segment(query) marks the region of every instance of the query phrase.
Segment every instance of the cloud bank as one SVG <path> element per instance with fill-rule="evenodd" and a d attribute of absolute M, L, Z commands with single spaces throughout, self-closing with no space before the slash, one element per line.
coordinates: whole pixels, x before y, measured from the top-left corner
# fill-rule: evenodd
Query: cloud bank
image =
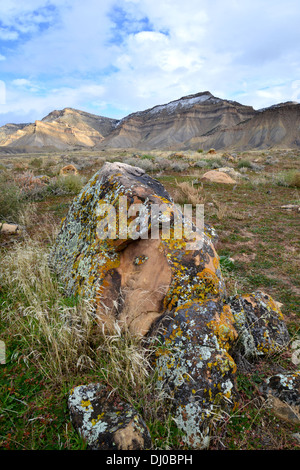
<path fill-rule="evenodd" d="M 77 0 L 7 0 L 0 3 L 0 125 L 10 122 L 29 122 L 41 118 L 54 109 L 73 107 L 109 117 L 120 118 L 130 113 L 170 101 L 182 96 L 207 90 L 217 96 L 250 105 L 257 109 L 288 100 L 300 101 L 300 6 L 298 0 L 277 1 L 261 0 L 209 0 L 162 0 L 158 2 L 147 0 L 88 0 L 84 2 Z"/>

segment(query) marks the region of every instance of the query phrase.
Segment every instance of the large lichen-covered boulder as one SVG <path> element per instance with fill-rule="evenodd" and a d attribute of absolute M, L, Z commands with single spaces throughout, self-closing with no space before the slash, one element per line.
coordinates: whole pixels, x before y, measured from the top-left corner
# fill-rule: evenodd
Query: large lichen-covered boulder
<path fill-rule="evenodd" d="M 174 238 L 174 209 L 179 218 L 183 216 L 174 205 L 170 196 L 162 185 L 139 168 L 120 163 L 107 163 L 93 177 L 74 200 L 62 225 L 49 259 L 51 265 L 58 275 L 68 295 L 83 295 L 95 301 L 96 318 L 109 330 L 115 321 L 127 326 L 131 332 L 145 335 L 160 316 L 189 300 L 225 297 L 225 290 L 218 257 L 213 244 L 213 230 L 205 226 L 201 248 L 187 249 L 191 240 L 186 236 Z M 134 212 L 137 203 L 150 213 L 154 206 L 163 208 L 160 215 L 155 214 L 162 225 L 164 217 L 170 220 L 170 235 L 162 236 L 162 229 L 153 235 L 152 231 L 154 217 L 147 220 L 140 231 L 134 230 L 135 223 Z M 109 206 L 115 208 L 116 231 L 103 240 L 103 233 L 99 237 L 99 230 L 107 217 L 105 210 Z M 124 211 L 128 213 L 124 227 Z"/>
<path fill-rule="evenodd" d="M 146 450 L 152 447 L 151 439 L 148 428 L 142 418 L 130 404 L 123 401 L 104 386 L 97 383 L 96 384 L 82 385 L 72 389 L 68 401 L 68 406 L 72 423 L 74 427 L 86 442 L 89 450 Z"/>
<path fill-rule="evenodd" d="M 286 344 L 286 329 L 272 299 L 255 294 L 231 299 L 227 297 L 218 257 L 214 244 L 215 234 L 213 229 L 205 225 L 199 230 L 189 218 L 190 233 L 195 239 L 193 243 L 185 231 L 178 237 L 178 220 L 186 222 L 185 218 L 163 186 L 139 168 L 119 163 L 107 163 L 92 178 L 74 200 L 62 225 L 50 256 L 50 263 L 63 284 L 68 295 L 82 295 L 92 300 L 97 321 L 104 331 L 113 331 L 115 322 L 134 334 L 141 335 L 146 339 L 159 338 L 161 343 L 154 359 L 154 372 L 158 378 L 158 384 L 170 394 L 174 419 L 184 434 L 183 439 L 190 448 L 203 448 L 208 445 L 211 423 L 222 413 L 222 409 L 233 410 L 236 405 L 235 379 L 236 365 L 231 354 L 239 336 L 246 352 L 262 354 L 276 349 L 275 344 Z M 161 209 L 153 218 L 147 216 L 157 204 Z M 140 218 L 135 218 L 137 206 Z M 170 224 L 166 230 L 165 221 Z"/>
<path fill-rule="evenodd" d="M 241 349 L 245 357 L 251 358 L 275 353 L 280 351 L 288 345 L 290 338 L 282 313 L 277 304 L 271 296 L 261 291 L 233 297 L 229 301 L 235 321 L 235 326 L 238 332 Z"/>

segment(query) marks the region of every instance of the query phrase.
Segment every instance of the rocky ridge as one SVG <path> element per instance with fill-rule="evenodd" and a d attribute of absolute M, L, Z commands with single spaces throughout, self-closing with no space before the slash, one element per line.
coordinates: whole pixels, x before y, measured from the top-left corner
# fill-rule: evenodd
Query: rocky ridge
<path fill-rule="evenodd" d="M 276 104 L 264 109 L 256 110 L 252 107 L 243 105 L 237 102 L 214 97 L 208 90 L 200 93 L 189 95 L 162 105 L 158 105 L 146 110 L 133 113 L 120 120 L 113 119 L 70 108 L 55 110 L 42 119 L 28 124 L 7 124 L 0 128 L 0 152 L 21 152 L 38 151 L 42 149 L 55 150 L 88 148 L 93 149 L 118 148 L 130 148 L 146 150 L 160 149 L 173 150 L 202 149 L 207 150 L 212 147 L 216 149 L 240 150 L 289 147 L 296 148 L 300 146 L 299 132 L 300 120 L 300 104 L 293 102 Z"/>

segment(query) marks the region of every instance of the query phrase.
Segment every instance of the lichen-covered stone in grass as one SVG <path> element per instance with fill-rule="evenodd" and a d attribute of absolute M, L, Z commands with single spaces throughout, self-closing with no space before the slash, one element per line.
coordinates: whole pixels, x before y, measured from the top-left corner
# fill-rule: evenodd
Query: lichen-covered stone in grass
<path fill-rule="evenodd" d="M 260 387 L 262 393 L 267 396 L 270 394 L 278 398 L 282 401 L 287 403 L 290 405 L 298 407 L 300 413 L 300 371 L 296 371 L 292 372 L 288 372 L 276 374 L 264 380 L 264 381 Z"/>
<path fill-rule="evenodd" d="M 87 443 L 87 448 L 91 450 L 146 450 L 152 447 L 151 439 L 148 428 L 142 418 L 130 404 L 122 401 L 119 397 L 112 393 L 104 386 L 100 384 L 90 384 L 76 387 L 71 390 L 68 401 L 68 406 L 72 423 L 75 428 Z"/>
<path fill-rule="evenodd" d="M 239 336 L 239 341 L 243 354 L 248 358 L 272 354 L 280 351 L 289 344 L 290 338 L 282 313 L 271 296 L 263 292 L 258 291 L 253 293 L 240 296 L 236 296 L 230 299 L 229 303 L 231 307 Z"/>
<path fill-rule="evenodd" d="M 188 302 L 176 308 L 161 320 L 156 327 L 163 345 L 156 353 L 155 368 L 160 386 L 170 394 L 172 407 L 177 425 L 184 433 L 183 441 L 192 448 L 205 448 L 209 443 L 209 437 L 212 420 L 220 417 L 222 409 L 232 410 L 236 405 L 235 375 L 236 365 L 230 354 L 230 350 L 238 337 L 234 327 L 234 320 L 229 306 L 217 299 Z"/>
<path fill-rule="evenodd" d="M 260 386 L 260 390 L 267 400 L 269 406 L 271 407 L 274 414 L 281 419 L 290 423 L 298 425 L 300 424 L 300 371 L 285 371 L 287 372 L 277 374 L 267 378 Z"/>

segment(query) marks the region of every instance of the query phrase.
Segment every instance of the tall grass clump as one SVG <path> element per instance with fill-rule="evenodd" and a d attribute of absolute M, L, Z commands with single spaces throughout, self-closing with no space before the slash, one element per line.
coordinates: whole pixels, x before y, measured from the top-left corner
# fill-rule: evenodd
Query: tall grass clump
<path fill-rule="evenodd" d="M 57 195 L 75 195 L 79 193 L 83 187 L 86 182 L 85 178 L 79 175 L 74 175 L 70 174 L 65 176 L 60 175 L 54 178 L 52 178 L 47 188 L 50 193 Z"/>
<path fill-rule="evenodd" d="M 4 300 L 1 304 L 2 316 L 10 336 L 18 340 L 25 360 L 32 360 L 45 375 L 50 378 L 68 375 L 86 363 L 91 364 L 92 357 L 88 341 L 92 326 L 89 303 L 80 299 L 66 298 L 58 282 L 51 272 L 48 265 L 48 251 L 39 240 L 27 239 L 23 243 L 15 244 L 14 248 L 2 255 L 0 279 Z"/>
<path fill-rule="evenodd" d="M 252 165 L 250 161 L 243 159 L 238 162 L 237 167 L 238 169 L 245 168 L 252 169 Z"/>
<path fill-rule="evenodd" d="M 24 197 L 20 190 L 18 186 L 14 181 L 10 179 L 6 173 L 1 173 L 0 178 L 0 222 L 12 222 L 19 223 L 20 215 L 24 206 Z"/>
<path fill-rule="evenodd" d="M 195 206 L 198 204 L 204 204 L 206 199 L 204 191 L 203 185 L 195 187 L 193 183 L 186 182 L 188 181 L 179 182 L 175 179 L 176 186 L 180 192 L 175 193 L 174 198 L 175 202 L 179 204 L 189 203 Z"/>

